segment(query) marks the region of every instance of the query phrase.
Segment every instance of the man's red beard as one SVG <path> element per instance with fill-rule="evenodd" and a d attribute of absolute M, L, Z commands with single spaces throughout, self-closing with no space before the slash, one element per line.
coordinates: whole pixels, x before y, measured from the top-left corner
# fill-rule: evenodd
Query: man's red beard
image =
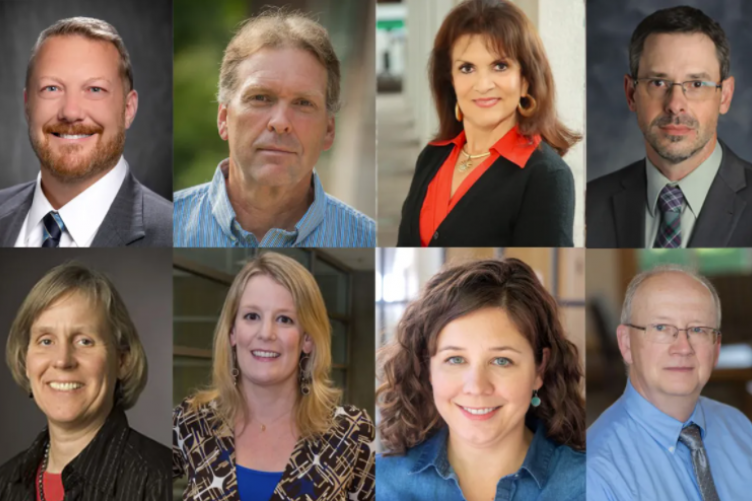
<path fill-rule="evenodd" d="M 34 136 L 30 126 L 29 133 L 32 147 L 41 162 L 41 167 L 54 176 L 58 181 L 66 183 L 74 183 L 91 178 L 114 167 L 123 153 L 125 138 L 124 115 L 123 120 L 116 134 L 110 140 L 105 142 L 102 135 L 104 129 L 100 126 L 86 126 L 82 124 L 71 124 L 61 123 L 45 125 L 42 131 L 44 136 L 39 140 Z M 83 153 L 84 145 L 76 144 L 62 145 L 54 149 L 50 144 L 50 137 L 52 133 L 70 135 L 85 135 L 98 134 L 94 151 L 87 155 Z"/>

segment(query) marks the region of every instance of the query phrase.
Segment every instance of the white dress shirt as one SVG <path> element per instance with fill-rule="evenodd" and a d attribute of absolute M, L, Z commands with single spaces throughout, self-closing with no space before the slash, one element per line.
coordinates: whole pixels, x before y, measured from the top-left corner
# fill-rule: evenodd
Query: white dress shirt
<path fill-rule="evenodd" d="M 128 165 L 122 155 L 116 166 L 100 179 L 64 206 L 57 210 L 65 226 L 65 230 L 61 236 L 59 247 L 89 247 L 94 239 L 98 230 L 110 208 L 129 170 Z M 32 205 L 25 219 L 15 244 L 16 247 L 41 247 L 43 240 L 43 219 L 46 214 L 55 210 L 45 196 L 41 186 L 41 171 L 37 179 Z"/>

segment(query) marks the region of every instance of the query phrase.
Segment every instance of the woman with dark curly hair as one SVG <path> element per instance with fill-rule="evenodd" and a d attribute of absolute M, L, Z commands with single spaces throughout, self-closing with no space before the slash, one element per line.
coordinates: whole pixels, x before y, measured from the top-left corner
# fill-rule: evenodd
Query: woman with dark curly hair
<path fill-rule="evenodd" d="M 467 0 L 460 3 L 448 14 L 437 33 L 429 60 L 429 80 L 439 121 L 439 132 L 418 157 L 412 182 L 403 206 L 397 245 L 407 247 L 506 246 L 573 246 L 573 229 L 575 198 L 573 173 L 561 157 L 582 137 L 561 123 L 556 112 L 554 79 L 542 42 L 534 26 L 521 9 L 508 0 Z"/>
<path fill-rule="evenodd" d="M 580 387 L 582 373 L 576 346 L 566 339 L 555 300 L 540 283 L 532 269 L 519 259 L 477 261 L 453 267 L 434 275 L 417 300 L 411 302 L 399 324 L 395 339 L 379 355 L 382 383 L 376 394 L 382 418 L 379 427 L 387 452 L 377 458 L 376 500 L 425 501 L 483 500 L 572 501 L 585 499 L 585 409 Z"/>

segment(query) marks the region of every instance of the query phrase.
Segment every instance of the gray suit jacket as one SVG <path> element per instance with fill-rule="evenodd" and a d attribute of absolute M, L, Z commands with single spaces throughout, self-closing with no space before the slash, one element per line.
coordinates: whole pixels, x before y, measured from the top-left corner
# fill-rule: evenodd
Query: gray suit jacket
<path fill-rule="evenodd" d="M 644 159 L 588 183 L 586 195 L 586 248 L 644 248 L 645 219 L 647 182 Z M 752 164 L 741 159 L 732 152 L 729 147 L 719 140 L 723 153 L 723 159 L 718 172 L 711 185 L 687 246 L 699 248 L 752 247 Z"/>
<path fill-rule="evenodd" d="M 90 247 L 114 247 L 127 246 L 172 247 L 172 219 L 173 207 L 172 203 L 153 192 L 137 181 L 133 175 L 129 172 L 96 234 Z M 14 247 L 25 218 L 32 204 L 36 180 L 0 190 L 0 247 Z"/>

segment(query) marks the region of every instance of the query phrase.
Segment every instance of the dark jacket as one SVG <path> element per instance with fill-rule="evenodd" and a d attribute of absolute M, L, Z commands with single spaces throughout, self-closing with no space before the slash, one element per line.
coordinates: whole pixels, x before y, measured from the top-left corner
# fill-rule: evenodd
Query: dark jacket
<path fill-rule="evenodd" d="M 647 203 L 647 180 L 644 158 L 626 167 L 588 183 L 586 195 L 586 244 L 588 248 L 645 248 L 645 214 Z M 752 165 L 736 156 L 729 147 L 719 140 L 723 153 L 721 165 L 711 185 L 700 213 L 697 218 L 687 247 L 706 248 L 739 247 L 752 247 Z"/>
<path fill-rule="evenodd" d="M 110 415 L 95 437 L 83 451 L 64 468 L 62 475 L 66 501 L 171 501 L 172 495 L 170 449 L 129 428 L 126 416 L 122 410 L 116 408 Z M 0 501 L 36 501 L 37 471 L 42 462 L 49 436 L 46 428 L 28 450 L 19 454 L 0 467 Z"/>
<path fill-rule="evenodd" d="M 560 247 L 573 246 L 573 225 L 575 201 L 573 176 L 568 166 L 548 144 L 542 141 L 523 168 L 500 156 L 459 201 L 439 226 L 429 245 L 439 247 Z M 419 155 L 411 187 L 403 206 L 397 246 L 420 247 L 420 214 L 429 185 L 453 149 L 454 144 L 440 146 L 428 145 Z"/>
<path fill-rule="evenodd" d="M 91 247 L 145 246 L 152 247 L 172 247 L 172 220 L 173 204 L 142 185 L 129 171 L 92 242 Z M 32 204 L 36 181 L 23 184 L 0 190 L 0 247 L 14 247 L 23 223 Z"/>

